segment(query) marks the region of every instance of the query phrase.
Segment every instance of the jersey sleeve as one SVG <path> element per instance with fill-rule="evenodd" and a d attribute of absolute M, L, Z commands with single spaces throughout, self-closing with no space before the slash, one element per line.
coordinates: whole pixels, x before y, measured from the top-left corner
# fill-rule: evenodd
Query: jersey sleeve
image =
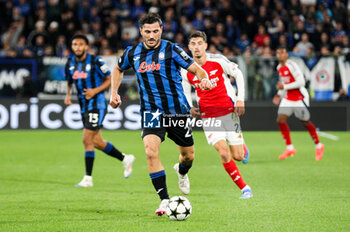
<path fill-rule="evenodd" d="M 111 73 L 108 67 L 104 62 L 102 58 L 98 57 L 96 57 L 96 60 L 97 70 L 101 77 L 105 78 L 109 75 L 111 74 Z"/>
<path fill-rule="evenodd" d="M 131 47 L 126 48 L 123 53 L 121 57 L 118 60 L 118 65 L 120 69 L 125 70 L 129 69 L 131 66 L 129 59 L 129 52 L 132 47 L 130 46 Z"/>
<path fill-rule="evenodd" d="M 182 83 L 182 84 L 184 91 L 185 96 L 190 106 L 193 107 L 193 103 L 191 94 L 191 90 L 192 88 L 187 76 L 187 70 L 183 69 L 181 69 Z"/>
<path fill-rule="evenodd" d="M 225 57 L 220 55 L 220 58 L 218 58 L 223 69 L 225 74 L 230 76 L 234 77 L 236 82 L 237 88 L 237 100 L 242 101 L 244 101 L 245 96 L 245 92 L 244 79 L 243 74 L 236 63 L 230 61 Z"/>
<path fill-rule="evenodd" d="M 70 70 L 69 71 L 71 60 L 71 58 L 68 58 L 68 59 L 65 66 L 65 78 L 68 82 L 69 83 L 71 84 L 73 81 Z"/>
<path fill-rule="evenodd" d="M 187 69 L 194 61 L 185 51 L 176 44 L 173 44 L 173 48 L 172 57 L 176 63 L 182 67 L 182 68 Z"/>
<path fill-rule="evenodd" d="M 299 88 L 304 86 L 305 84 L 304 76 L 303 75 L 300 69 L 296 63 L 292 61 L 289 61 L 286 65 L 288 68 L 290 72 L 293 76 L 295 80 L 295 81 L 289 84 L 284 84 L 284 89 L 286 90 L 295 89 L 299 89 Z"/>

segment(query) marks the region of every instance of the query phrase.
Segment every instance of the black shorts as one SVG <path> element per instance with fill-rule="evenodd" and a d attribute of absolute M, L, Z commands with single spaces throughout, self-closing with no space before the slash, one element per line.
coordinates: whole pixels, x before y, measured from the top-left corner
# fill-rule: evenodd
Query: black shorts
<path fill-rule="evenodd" d="M 152 134 L 156 135 L 160 138 L 162 142 L 165 140 L 165 135 L 167 132 L 167 137 L 174 141 L 177 145 L 184 147 L 186 147 L 193 146 L 194 142 L 192 134 L 192 128 L 191 126 L 187 127 L 181 126 L 171 126 L 168 122 L 167 126 L 163 126 L 162 124 L 160 128 L 142 128 L 142 138 L 143 138 L 147 135 Z M 187 120 L 188 116 L 175 116 L 170 118 L 170 119 L 175 121 L 178 120 Z"/>
<path fill-rule="evenodd" d="M 93 130 L 95 131 L 101 129 L 103 125 L 102 124 L 103 121 L 107 112 L 107 109 L 93 109 L 93 110 L 80 114 L 82 115 L 82 119 L 83 125 L 85 129 Z"/>

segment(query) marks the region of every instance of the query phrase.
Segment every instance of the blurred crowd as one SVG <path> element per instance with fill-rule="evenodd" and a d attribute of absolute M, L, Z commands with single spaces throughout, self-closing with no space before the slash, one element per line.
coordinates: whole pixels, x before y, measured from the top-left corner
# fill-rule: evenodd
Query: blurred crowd
<path fill-rule="evenodd" d="M 276 47 L 280 45 L 284 45 L 297 56 L 307 58 L 311 64 L 316 56 L 334 54 L 349 54 L 350 16 L 350 1 L 344 0 L 185 0 L 181 1 L 173 0 L 45 0 L 0 0 L 0 57 L 24 57 L 65 56 L 69 55 L 69 45 L 71 36 L 78 32 L 88 35 L 94 53 L 101 55 L 119 54 L 122 49 L 139 41 L 138 25 L 137 21 L 140 16 L 148 12 L 155 12 L 160 14 L 163 19 L 164 27 L 163 38 L 177 43 L 186 48 L 188 35 L 194 30 L 202 30 L 208 34 L 209 50 L 214 53 L 222 53 L 228 56 L 232 56 L 241 54 L 250 55 L 272 56 Z"/>

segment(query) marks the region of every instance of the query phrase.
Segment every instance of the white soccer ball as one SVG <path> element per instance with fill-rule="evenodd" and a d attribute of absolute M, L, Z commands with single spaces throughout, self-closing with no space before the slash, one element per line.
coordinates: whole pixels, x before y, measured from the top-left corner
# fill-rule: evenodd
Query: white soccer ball
<path fill-rule="evenodd" d="M 186 197 L 182 196 L 173 196 L 169 201 L 169 203 L 166 209 L 166 213 L 171 220 L 175 220 L 179 221 L 184 220 L 188 218 L 192 212 L 192 207 L 189 201 Z"/>

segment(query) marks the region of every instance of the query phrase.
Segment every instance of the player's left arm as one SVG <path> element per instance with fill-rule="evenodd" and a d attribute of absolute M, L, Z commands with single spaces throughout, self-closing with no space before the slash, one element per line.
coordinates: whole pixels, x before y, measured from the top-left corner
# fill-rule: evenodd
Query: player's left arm
<path fill-rule="evenodd" d="M 237 98 L 236 102 L 235 111 L 238 115 L 239 116 L 243 115 L 245 112 L 245 105 L 244 100 L 245 90 L 243 74 L 241 70 L 237 67 L 236 67 L 234 71 L 233 76 L 235 79 L 237 87 Z"/>
<path fill-rule="evenodd" d="M 304 86 L 305 86 L 305 80 L 302 72 L 295 62 L 288 62 L 290 63 L 286 64 L 289 69 L 295 80 L 295 81 L 289 84 L 283 84 L 281 83 L 277 85 L 277 89 L 280 90 L 285 90 L 298 89 Z"/>
<path fill-rule="evenodd" d="M 212 84 L 209 80 L 207 73 L 195 62 L 194 61 L 185 51 L 176 44 L 173 44 L 173 50 L 172 57 L 176 63 L 177 63 L 183 68 L 195 75 L 196 75 L 199 80 L 201 81 L 200 86 L 201 90 L 208 90 L 212 88 Z"/>
<path fill-rule="evenodd" d="M 99 86 L 95 88 L 85 89 L 83 95 L 85 95 L 85 98 L 88 100 L 92 98 L 97 94 L 101 92 L 102 92 L 110 87 L 111 83 L 111 75 L 108 75 L 105 79 L 105 81 Z"/>
<path fill-rule="evenodd" d="M 243 74 L 241 70 L 239 69 L 238 65 L 230 61 L 223 57 L 223 58 L 220 62 L 222 66 L 225 73 L 226 74 L 231 76 L 235 78 L 236 83 L 237 87 L 237 98 L 235 107 L 235 111 L 238 115 L 239 116 L 243 115 L 245 112 L 245 105 L 244 101 L 245 95 L 245 86 Z"/>
<path fill-rule="evenodd" d="M 96 58 L 97 72 L 98 72 L 100 76 L 104 77 L 104 79 L 103 83 L 95 88 L 84 89 L 84 93 L 83 94 L 87 100 L 91 99 L 92 98 L 97 94 L 104 91 L 110 87 L 111 83 L 111 74 L 107 66 L 102 60 L 102 59 L 98 57 Z"/>

